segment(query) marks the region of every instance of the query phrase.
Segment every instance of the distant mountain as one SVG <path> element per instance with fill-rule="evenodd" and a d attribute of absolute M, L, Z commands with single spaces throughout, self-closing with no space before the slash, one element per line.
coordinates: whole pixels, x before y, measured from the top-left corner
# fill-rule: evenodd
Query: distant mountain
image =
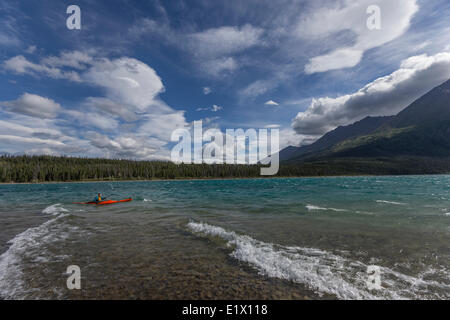
<path fill-rule="evenodd" d="M 418 99 L 395 116 L 385 117 L 367 117 L 362 120 L 350 125 L 336 128 L 328 133 L 311 145 L 303 147 L 288 147 L 280 152 L 280 159 L 286 163 L 295 163 L 305 161 L 313 161 L 329 159 L 349 158 L 370 158 L 427 157 L 450 158 L 450 79 Z"/>
<path fill-rule="evenodd" d="M 345 126 L 341 126 L 327 133 L 311 145 L 300 147 L 295 147 L 291 146 L 280 151 L 280 160 L 282 161 L 307 156 L 327 149 L 347 139 L 353 138 L 358 136 L 372 133 L 386 123 L 393 119 L 393 117 L 367 117 L 351 125 Z"/>

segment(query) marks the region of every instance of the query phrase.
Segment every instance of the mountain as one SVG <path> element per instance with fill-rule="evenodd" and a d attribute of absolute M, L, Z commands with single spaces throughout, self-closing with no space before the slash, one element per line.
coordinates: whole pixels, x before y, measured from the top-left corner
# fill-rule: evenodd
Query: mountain
<path fill-rule="evenodd" d="M 288 147 L 280 151 L 280 161 L 306 156 L 326 149 L 338 143 L 351 138 L 366 134 L 369 134 L 373 132 L 384 124 L 390 121 L 394 117 L 367 117 L 349 126 L 341 126 L 327 133 L 311 145 L 300 147 Z"/>
<path fill-rule="evenodd" d="M 280 159 L 285 163 L 290 164 L 302 162 L 326 161 L 347 159 L 351 161 L 358 159 L 383 159 L 387 161 L 409 158 L 420 159 L 427 162 L 429 158 L 436 158 L 443 159 L 444 167 L 446 162 L 450 163 L 450 79 L 415 101 L 397 115 L 388 117 L 367 117 L 351 125 L 339 127 L 328 133 L 311 145 L 303 147 L 291 147 L 284 149 L 280 152 Z"/>
<path fill-rule="evenodd" d="M 390 124 L 393 127 L 398 127 L 396 128 L 418 125 L 429 124 L 441 121 L 450 121 L 450 80 L 447 80 L 446 82 L 432 90 L 414 102 L 398 114 Z"/>

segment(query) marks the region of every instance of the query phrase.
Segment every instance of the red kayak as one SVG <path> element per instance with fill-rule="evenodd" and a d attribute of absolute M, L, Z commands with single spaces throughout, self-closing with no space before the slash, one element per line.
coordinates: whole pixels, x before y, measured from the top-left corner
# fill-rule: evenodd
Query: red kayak
<path fill-rule="evenodd" d="M 108 200 L 97 202 L 93 201 L 89 202 L 76 202 L 72 204 L 85 204 L 102 205 L 106 205 L 113 204 L 117 203 L 128 202 L 132 201 L 132 198 L 128 198 L 130 199 L 116 200 Z"/>

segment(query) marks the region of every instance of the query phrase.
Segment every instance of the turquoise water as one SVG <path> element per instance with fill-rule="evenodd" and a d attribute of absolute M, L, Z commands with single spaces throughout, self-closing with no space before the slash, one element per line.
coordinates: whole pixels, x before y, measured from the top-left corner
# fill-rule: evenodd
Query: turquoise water
<path fill-rule="evenodd" d="M 450 295 L 450 175 L 436 176 L 308 178 L 282 179 L 124 182 L 18 185 L 0 185 L 0 298 L 8 299 L 250 299 L 448 299 Z M 133 198 L 134 202 L 108 206 L 75 205 L 71 202 L 91 200 L 99 191 L 111 199 Z M 68 290 L 66 269 L 71 264 L 81 268 L 82 290 Z M 370 289 L 367 284 L 367 267 L 372 265 L 380 268 L 380 288 Z"/>

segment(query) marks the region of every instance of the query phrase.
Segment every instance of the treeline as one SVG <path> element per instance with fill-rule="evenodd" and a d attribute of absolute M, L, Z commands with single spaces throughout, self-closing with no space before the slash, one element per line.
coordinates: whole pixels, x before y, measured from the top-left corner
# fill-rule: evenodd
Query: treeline
<path fill-rule="evenodd" d="M 0 182 L 41 182 L 64 181 L 109 180 L 140 180 L 163 179 L 202 178 L 250 177 L 259 176 L 259 168 L 256 164 L 252 166 L 244 165 L 213 165 L 199 164 L 195 165 L 185 164 L 178 165 L 171 162 L 161 161 L 141 161 L 83 158 L 44 156 L 0 156 Z"/>
<path fill-rule="evenodd" d="M 171 162 L 159 161 L 140 161 L 45 156 L 0 156 L 0 182 L 4 183 L 78 181 L 139 180 L 166 179 L 225 178 L 243 178 L 260 177 L 260 165 L 233 165 L 225 164 L 221 165 L 193 164 L 175 164 Z M 307 176 L 355 175 L 364 174 L 375 175 L 380 174 L 415 174 L 438 173 L 450 173 L 449 160 L 411 159 L 382 160 L 376 159 L 329 159 L 326 160 L 285 165 L 281 165 L 278 175 L 286 177 Z"/>

